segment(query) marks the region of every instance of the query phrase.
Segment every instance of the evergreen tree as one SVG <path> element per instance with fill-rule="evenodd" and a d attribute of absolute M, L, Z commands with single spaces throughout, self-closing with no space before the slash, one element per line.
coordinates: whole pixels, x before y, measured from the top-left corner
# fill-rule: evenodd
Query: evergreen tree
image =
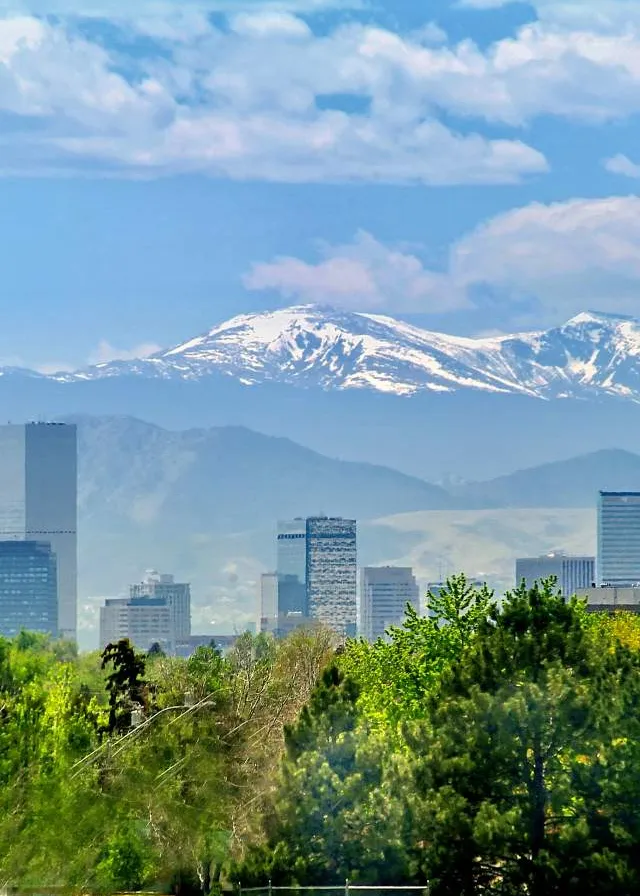
<path fill-rule="evenodd" d="M 109 717 L 106 729 L 108 734 L 121 733 L 129 729 L 132 723 L 132 712 L 135 707 L 144 708 L 146 703 L 145 659 L 137 654 L 127 639 L 122 639 L 115 644 L 109 643 L 101 654 L 101 669 L 111 666 L 112 670 L 108 676 L 106 685 L 109 696 Z"/>
<path fill-rule="evenodd" d="M 599 643 L 581 605 L 576 601 L 565 602 L 550 582 L 530 589 L 522 587 L 510 595 L 502 611 L 482 625 L 472 649 L 452 669 L 430 709 L 429 720 L 409 734 L 415 760 L 414 777 L 418 798 L 412 806 L 422 867 L 433 883 L 433 893 L 466 896 L 491 892 L 537 896 L 630 892 L 627 887 L 640 884 L 611 822 L 603 781 L 610 777 L 606 767 L 613 732 L 627 734 L 629 701 L 635 704 L 639 664 L 623 647 Z M 611 698 L 625 683 L 630 685 L 625 698 Z"/>

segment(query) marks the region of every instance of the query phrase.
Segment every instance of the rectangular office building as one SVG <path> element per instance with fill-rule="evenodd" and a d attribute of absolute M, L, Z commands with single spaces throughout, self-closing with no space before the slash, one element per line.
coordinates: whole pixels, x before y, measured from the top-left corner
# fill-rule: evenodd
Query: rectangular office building
<path fill-rule="evenodd" d="M 165 650 L 172 652 L 175 648 L 175 640 L 171 609 L 166 600 L 162 598 L 141 597 L 139 598 L 121 598 L 107 599 L 104 606 L 100 608 L 100 646 L 102 650 L 106 645 L 125 639 L 129 640 L 137 649 L 147 651 L 153 644 L 158 644 Z"/>
<path fill-rule="evenodd" d="M 572 556 L 560 551 L 555 551 L 538 557 L 521 558 L 516 561 L 515 583 L 518 588 L 524 581 L 528 589 L 533 587 L 534 583 L 555 577 L 563 596 L 570 597 L 587 588 L 591 587 L 595 581 L 595 558 L 591 556 Z"/>
<path fill-rule="evenodd" d="M 56 636 L 58 631 L 58 591 L 56 558 L 49 543 L 45 542 L 8 540 L 0 542 L 0 634 L 6 637 L 13 637 L 23 630 L 45 633 Z"/>
<path fill-rule="evenodd" d="M 164 600 L 171 611 L 172 629 L 172 636 L 175 641 L 187 640 L 191 634 L 191 598 L 190 583 L 175 582 L 173 575 L 159 573 L 154 570 L 149 570 L 143 582 L 131 585 L 129 591 L 131 599 L 144 598 L 151 598 Z"/>
<path fill-rule="evenodd" d="M 58 604 L 56 628 L 61 636 L 75 639 L 77 626 L 77 434 L 75 425 L 44 423 L 34 423 L 25 425 L 0 425 L 0 540 L 9 540 L 48 543 L 57 560 L 57 594 Z"/>
<path fill-rule="evenodd" d="M 402 624 L 408 603 L 419 613 L 419 589 L 411 568 L 391 567 L 366 567 L 361 570 L 360 589 L 359 635 L 371 642 L 383 637 L 390 626 Z"/>
<path fill-rule="evenodd" d="M 597 575 L 599 584 L 619 587 L 634 586 L 640 583 L 640 492 L 607 492 L 601 491 L 599 495 L 598 518 L 598 544 Z"/>
<path fill-rule="evenodd" d="M 306 519 L 297 519 L 278 522 L 277 545 L 277 576 L 278 582 L 277 615 L 285 617 L 290 614 L 306 616 L 307 612 L 306 570 L 307 564 L 307 536 Z"/>
<path fill-rule="evenodd" d="M 350 636 L 355 635 L 356 625 L 357 585 L 357 521 L 339 518 L 313 517 L 306 520 L 306 571 L 308 616 L 333 628 L 339 634 Z"/>

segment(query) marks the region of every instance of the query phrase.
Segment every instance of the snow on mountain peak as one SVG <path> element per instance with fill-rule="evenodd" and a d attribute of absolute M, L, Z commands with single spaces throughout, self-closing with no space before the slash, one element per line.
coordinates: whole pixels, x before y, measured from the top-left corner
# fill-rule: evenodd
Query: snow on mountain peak
<path fill-rule="evenodd" d="M 640 401 L 640 320 L 585 311 L 561 326 L 545 331 L 493 337 L 467 338 L 428 331 L 384 315 L 343 310 L 317 305 L 298 305 L 273 311 L 237 315 L 204 334 L 144 360 L 109 363 L 58 378 L 67 380 L 129 375 L 197 380 L 215 374 L 234 378 L 250 386 L 273 381 L 307 388 L 338 389 L 365 389 L 407 396 L 421 391 L 450 392 L 466 389 L 550 398 L 607 394 Z"/>

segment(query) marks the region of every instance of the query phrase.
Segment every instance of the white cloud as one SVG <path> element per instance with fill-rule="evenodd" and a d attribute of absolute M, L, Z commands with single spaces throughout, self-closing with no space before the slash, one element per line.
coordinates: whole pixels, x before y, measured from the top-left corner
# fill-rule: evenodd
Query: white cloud
<path fill-rule="evenodd" d="M 312 36 L 312 31 L 302 19 L 287 12 L 267 11 L 260 13 L 243 13 L 232 16 L 230 20 L 231 30 L 242 36 L 253 38 L 308 38 Z"/>
<path fill-rule="evenodd" d="M 604 164 L 605 168 L 611 173 L 634 179 L 640 179 L 640 164 L 635 163 L 623 154 L 619 154 L 606 160 Z"/>
<path fill-rule="evenodd" d="M 375 56 L 383 33 L 353 25 L 325 38 L 315 38 L 303 21 L 285 12 L 235 16 L 230 34 L 209 27 L 206 35 L 187 46 L 179 35 L 172 60 L 158 58 L 127 80 L 105 49 L 62 27 L 30 19 L 0 21 L 0 109 L 43 121 L 43 128 L 3 136 L 4 172 L 15 173 L 94 163 L 112 172 L 135 172 L 145 175 L 197 171 L 243 179 L 258 178 L 280 181 L 374 181 L 440 184 L 473 183 L 515 183 L 527 175 L 547 171 L 545 157 L 517 139 L 489 139 L 475 133 L 456 133 L 441 123 L 413 91 L 407 94 L 383 55 Z M 364 97 L 371 106 L 357 113 L 317 106 L 317 97 L 346 93 Z M 415 44 L 416 52 L 429 52 L 421 44 Z"/>
<path fill-rule="evenodd" d="M 597 123 L 640 114 L 640 30 L 571 30 L 544 20 L 521 28 L 516 35 L 482 49 L 470 40 L 447 46 L 444 35 L 432 26 L 403 36 L 384 28 L 353 22 L 317 36 L 292 4 L 236 4 L 225 28 L 216 28 L 196 6 L 144 8 L 125 26 L 159 42 L 158 50 L 126 56 L 124 46 L 113 51 L 82 36 L 72 18 L 55 23 L 26 16 L 0 20 L 0 110 L 25 118 L 29 127 L 2 122 L 2 170 L 6 173 L 86 169 L 145 176 L 197 171 L 234 178 L 288 181 L 370 181 L 436 184 L 511 183 L 548 170 L 544 156 L 513 132 L 541 115 L 552 115 Z M 483 136 L 480 118 L 493 123 L 494 136 Z M 442 121 L 442 111 L 457 118 L 455 129 Z"/>
<path fill-rule="evenodd" d="M 362 310 L 416 311 L 431 312 L 453 311 L 472 306 L 480 292 L 502 306 L 505 318 L 518 318 L 524 303 L 535 303 L 537 321 L 551 322 L 588 308 L 639 315 L 640 307 L 640 198 L 633 196 L 593 200 L 582 199 L 548 205 L 536 203 L 494 217 L 452 245 L 446 272 L 429 271 L 417 257 L 384 246 L 368 234 L 360 233 L 350 246 L 324 246 L 324 259 L 315 265 L 290 257 L 255 265 L 244 281 L 247 288 L 278 290 L 285 298 L 334 304 Z"/>
<path fill-rule="evenodd" d="M 161 346 L 153 343 L 142 343 L 130 349 L 123 349 L 115 347 L 105 340 L 101 340 L 97 347 L 92 351 L 87 361 L 88 364 L 97 364 L 103 362 L 118 360 L 133 360 L 147 358 L 161 350 Z"/>
<path fill-rule="evenodd" d="M 368 233 L 360 231 L 352 243 L 336 246 L 321 244 L 320 249 L 324 259 L 314 265 L 292 257 L 281 257 L 270 263 L 256 263 L 244 279 L 245 287 L 252 290 L 276 290 L 286 299 L 299 299 L 310 302 L 330 302 L 341 307 L 379 309 L 391 307 L 399 311 L 409 311 L 425 308 L 433 312 L 457 307 L 463 307 L 468 303 L 464 294 L 452 289 L 451 284 L 443 275 L 427 270 L 418 256 L 385 246 Z"/>
<path fill-rule="evenodd" d="M 495 217 L 458 242 L 452 249 L 449 275 L 459 288 L 486 284 L 512 299 L 527 296 L 535 297 L 548 316 L 563 315 L 590 308 L 639 314 L 640 305 L 640 197 L 631 196 L 592 200 L 581 199 L 547 205 L 537 203 Z"/>

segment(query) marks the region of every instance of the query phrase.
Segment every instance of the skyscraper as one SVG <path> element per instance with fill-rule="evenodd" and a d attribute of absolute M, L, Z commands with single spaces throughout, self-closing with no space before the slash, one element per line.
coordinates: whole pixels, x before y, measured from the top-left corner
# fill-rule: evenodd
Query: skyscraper
<path fill-rule="evenodd" d="M 278 522 L 277 547 L 278 606 L 276 615 L 286 616 L 291 613 L 307 614 L 306 574 L 307 558 L 306 554 L 307 540 L 306 519 L 298 519 Z"/>
<path fill-rule="evenodd" d="M 595 581 L 595 558 L 591 556 L 570 556 L 558 550 L 538 557 L 520 558 L 516 561 L 516 568 L 515 583 L 517 588 L 524 581 L 528 588 L 532 587 L 535 581 L 539 581 L 555 576 L 564 597 L 570 597 L 583 590 L 590 587 Z"/>
<path fill-rule="evenodd" d="M 388 628 L 393 625 L 401 625 L 408 603 L 419 613 L 419 589 L 411 568 L 391 567 L 366 567 L 361 570 L 360 587 L 359 635 L 370 641 L 374 641 L 383 636 Z"/>
<path fill-rule="evenodd" d="M 8 540 L 0 542 L 0 634 L 10 638 L 16 636 L 22 629 L 56 635 L 58 628 L 58 595 L 56 558 L 48 542 Z"/>
<path fill-rule="evenodd" d="M 33 423 L 25 425 L 0 425 L 0 540 L 33 541 L 48 543 L 57 559 L 57 595 L 58 599 L 57 626 L 59 635 L 75 639 L 77 624 L 77 434 L 75 425 L 44 423 Z"/>
<path fill-rule="evenodd" d="M 306 520 L 306 571 L 308 616 L 331 627 L 341 634 L 354 635 L 356 626 L 357 582 L 357 558 L 356 521 L 339 518 L 313 517 Z"/>
<path fill-rule="evenodd" d="M 598 518 L 598 550 L 597 575 L 599 584 L 618 586 L 633 586 L 640 582 L 640 492 L 609 492 L 601 491 L 599 495 Z"/>

